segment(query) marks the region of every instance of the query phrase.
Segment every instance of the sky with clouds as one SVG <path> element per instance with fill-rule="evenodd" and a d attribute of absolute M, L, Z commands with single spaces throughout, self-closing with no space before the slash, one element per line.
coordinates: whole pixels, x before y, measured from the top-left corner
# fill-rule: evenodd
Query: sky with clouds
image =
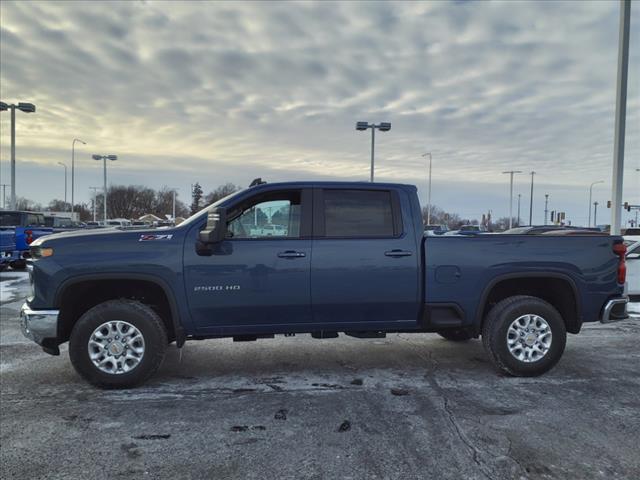
<path fill-rule="evenodd" d="M 509 185 L 504 170 L 535 170 L 534 223 L 543 222 L 544 194 L 549 193 L 549 210 L 565 210 L 574 223 L 586 223 L 589 183 L 602 179 L 605 183 L 594 187 L 594 199 L 604 204 L 610 198 L 619 18 L 619 2 L 292 2 L 6 2 L 0 3 L 0 96 L 4 102 L 30 101 L 38 105 L 36 114 L 17 113 L 17 194 L 44 203 L 64 195 L 64 173 L 58 162 L 70 163 L 72 138 L 82 138 L 88 146 L 76 145 L 76 201 L 89 201 L 90 187 L 102 185 L 102 166 L 90 158 L 91 153 L 116 153 L 120 159 L 108 165 L 110 183 L 176 187 L 182 199 L 188 201 L 190 185 L 198 180 L 206 191 L 228 181 L 245 186 L 258 175 L 269 181 L 308 179 L 368 180 L 371 133 L 355 132 L 355 121 L 392 122 L 392 131 L 376 135 L 376 180 L 415 183 L 425 202 L 427 170 L 422 153 L 433 152 L 433 203 L 473 219 L 492 209 L 494 217 L 508 215 Z M 629 78 L 624 199 L 640 205 L 640 124 L 640 2 L 633 2 Z M 0 114 L 0 172 L 3 184 L 9 183 L 10 135 L 8 111 Z M 528 217 L 530 176 L 516 175 L 515 193 L 522 195 L 522 217 Z M 597 223 L 608 223 L 607 208 L 600 208 Z"/>

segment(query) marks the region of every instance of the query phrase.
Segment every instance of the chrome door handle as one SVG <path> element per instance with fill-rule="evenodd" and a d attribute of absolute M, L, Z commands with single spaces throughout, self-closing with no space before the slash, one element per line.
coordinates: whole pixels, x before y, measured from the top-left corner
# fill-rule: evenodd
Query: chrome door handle
<path fill-rule="evenodd" d="M 306 256 L 307 255 L 303 252 L 293 251 L 283 251 L 285 252 L 280 252 L 276 255 L 281 258 L 301 258 Z"/>
<path fill-rule="evenodd" d="M 404 250 L 395 249 L 393 250 L 387 251 L 385 252 L 385 256 L 394 257 L 400 257 L 411 256 L 413 252 Z"/>

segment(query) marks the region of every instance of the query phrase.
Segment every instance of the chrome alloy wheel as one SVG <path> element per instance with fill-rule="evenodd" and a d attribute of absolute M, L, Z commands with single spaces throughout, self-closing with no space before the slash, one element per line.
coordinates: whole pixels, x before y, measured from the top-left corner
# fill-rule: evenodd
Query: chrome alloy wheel
<path fill-rule="evenodd" d="M 518 360 L 527 363 L 531 363 L 541 360 L 548 352 L 551 346 L 552 340 L 552 334 L 550 326 L 544 318 L 534 314 L 527 314 L 519 317 L 512 322 L 507 331 L 507 343 L 510 353 Z"/>
<path fill-rule="evenodd" d="M 143 336 L 137 328 L 128 322 L 117 320 L 104 323 L 95 329 L 89 338 L 88 347 L 89 356 L 94 365 L 101 371 L 110 374 L 121 374 L 129 372 L 138 366 L 144 356 L 145 344 Z"/>

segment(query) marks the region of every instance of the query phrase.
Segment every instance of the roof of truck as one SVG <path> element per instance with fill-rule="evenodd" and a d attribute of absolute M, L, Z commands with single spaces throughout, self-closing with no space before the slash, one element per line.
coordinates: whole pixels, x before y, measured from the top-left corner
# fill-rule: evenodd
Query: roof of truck
<path fill-rule="evenodd" d="M 344 187 L 348 186 L 367 187 L 367 186 L 400 188 L 416 188 L 414 185 L 408 184 L 385 182 L 350 181 L 293 181 L 291 182 L 285 182 L 263 183 L 249 188 L 253 189 L 269 187 L 287 187 L 291 186 L 304 187 L 312 186 L 329 187 Z"/>

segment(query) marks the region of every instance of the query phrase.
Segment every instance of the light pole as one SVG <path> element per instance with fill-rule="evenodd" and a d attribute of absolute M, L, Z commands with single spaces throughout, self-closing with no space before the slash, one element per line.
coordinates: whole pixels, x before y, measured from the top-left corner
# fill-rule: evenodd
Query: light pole
<path fill-rule="evenodd" d="M 536 174 L 535 170 L 530 172 L 531 177 L 531 181 L 530 202 L 530 208 L 529 221 L 529 225 L 532 226 L 532 221 L 533 201 L 533 195 L 534 179 L 534 175 Z"/>
<path fill-rule="evenodd" d="M 58 162 L 58 165 L 60 165 L 64 167 L 64 172 L 65 180 L 64 185 L 65 183 L 65 196 L 64 194 L 65 210 L 67 207 L 67 168 L 66 164 L 62 163 L 63 162 Z"/>
<path fill-rule="evenodd" d="M 604 183 L 604 181 L 596 181 L 592 183 L 591 184 L 589 190 L 589 208 L 588 223 L 587 227 L 591 227 L 591 214 L 592 196 L 592 192 L 593 186 L 600 183 Z"/>
<path fill-rule="evenodd" d="M 34 104 L 30 103 L 19 102 L 17 105 L 13 104 L 8 104 L 4 102 L 0 102 L 0 111 L 11 110 L 11 197 L 10 206 L 13 211 L 16 208 L 15 175 L 15 112 L 16 108 L 25 113 L 33 113 L 37 110 Z"/>
<path fill-rule="evenodd" d="M 173 188 L 172 191 L 172 216 L 174 225 L 175 227 L 176 209 L 176 190 L 179 188 Z"/>
<path fill-rule="evenodd" d="M 501 173 L 506 174 L 510 174 L 510 198 L 509 219 L 509 229 L 511 229 L 513 225 L 513 217 L 512 213 L 513 207 L 513 180 L 514 174 L 518 173 L 522 173 L 522 171 L 516 171 L 512 170 L 510 171 L 505 171 Z"/>
<path fill-rule="evenodd" d="M 594 226 L 598 225 L 597 224 L 597 210 L 598 202 L 596 201 L 593 203 L 594 207 Z"/>
<path fill-rule="evenodd" d="M 115 161 L 117 160 L 117 155 L 102 155 L 94 154 L 91 158 L 98 161 L 103 160 L 103 193 L 104 221 L 106 226 L 107 216 L 107 177 L 106 160 Z"/>
<path fill-rule="evenodd" d="M 521 198 L 521 194 L 518 194 L 518 198 L 517 219 L 517 226 L 519 227 L 521 223 L 520 212 Z"/>
<path fill-rule="evenodd" d="M 544 219 L 544 224 L 546 227 L 547 223 L 548 207 L 548 200 L 549 194 L 545 194 L 545 200 Z"/>
<path fill-rule="evenodd" d="M 89 187 L 92 191 L 93 189 L 93 222 L 97 221 L 96 220 L 96 204 L 97 190 L 101 187 Z"/>
<path fill-rule="evenodd" d="M 75 166 L 74 168 L 75 162 L 75 143 L 78 142 L 83 143 L 81 144 L 86 145 L 86 142 L 76 138 L 74 138 L 72 142 L 72 157 L 71 180 L 71 211 L 73 214 L 74 210 L 74 176 Z"/>
<path fill-rule="evenodd" d="M 383 132 L 389 131 L 391 128 L 391 123 L 386 122 L 382 122 L 379 124 L 371 124 L 367 122 L 358 121 L 356 124 L 356 130 L 360 131 L 364 131 L 370 128 L 372 132 L 371 143 L 371 162 L 370 181 L 373 182 L 374 180 L 374 161 L 375 139 L 375 129 L 378 129 Z"/>
<path fill-rule="evenodd" d="M 620 15 L 617 70 L 614 142 L 611 201 L 613 206 L 611 210 L 611 226 L 610 231 L 611 235 L 619 235 L 622 213 L 621 209 L 622 199 L 626 119 L 627 89 L 629 54 L 630 20 L 631 0 L 620 0 Z"/>
<path fill-rule="evenodd" d="M 1 184 L 3 193 L 2 194 L 2 208 L 5 209 L 6 207 L 6 186 L 8 186 L 8 184 Z"/>
<path fill-rule="evenodd" d="M 432 181 L 431 183 L 432 173 L 432 155 L 431 151 L 426 153 L 421 156 L 425 158 L 428 154 L 429 158 L 429 170 L 428 187 L 427 220 L 427 225 L 431 224 L 430 220 L 431 210 L 431 189 Z"/>

